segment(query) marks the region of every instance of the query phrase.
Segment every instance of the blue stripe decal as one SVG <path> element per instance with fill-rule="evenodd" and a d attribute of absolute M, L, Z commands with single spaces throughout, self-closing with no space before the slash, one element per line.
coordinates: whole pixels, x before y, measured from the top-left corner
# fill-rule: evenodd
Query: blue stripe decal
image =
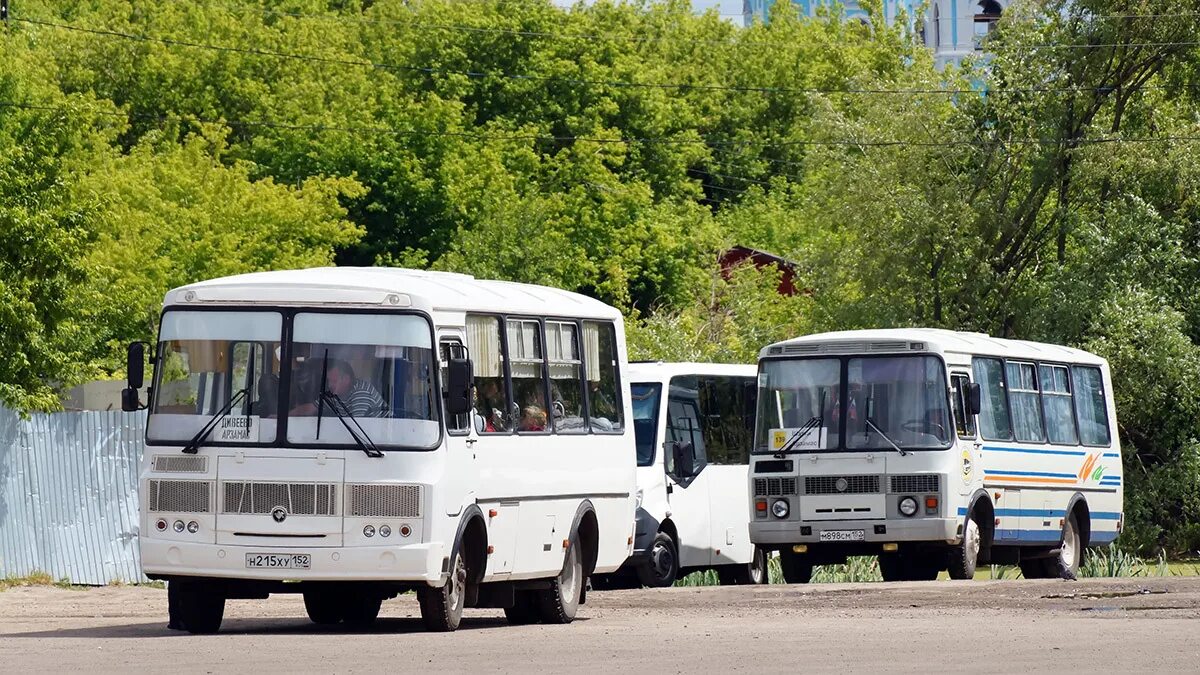
<path fill-rule="evenodd" d="M 1101 457 L 1108 458 L 1117 458 L 1121 457 L 1119 453 L 1104 453 Z"/>
<path fill-rule="evenodd" d="M 1116 539 L 1118 534 L 1116 531 L 1098 531 L 1092 533 L 1089 543 L 1110 543 Z"/>
<path fill-rule="evenodd" d="M 995 510 L 995 517 L 1041 517 L 1046 518 L 1065 517 L 1067 511 L 1063 510 L 1001 508 Z M 1091 512 L 1090 517 L 1094 520 L 1120 520 L 1121 512 Z M 958 516 L 964 516 L 968 513 L 966 507 L 958 507 Z"/>
<path fill-rule="evenodd" d="M 1077 478 L 1077 474 L 1065 473 L 1039 472 L 1013 471 L 985 470 L 985 476 L 997 475 L 998 476 L 1025 476 L 1042 477 L 1065 478 Z"/>
<path fill-rule="evenodd" d="M 1086 456 L 1088 452 L 1078 451 L 1033 449 L 993 446 L 985 446 L 981 449 L 989 451 L 1035 454 L 1053 455 L 1072 456 Z"/>
<path fill-rule="evenodd" d="M 1058 531 L 1044 530 L 1029 530 L 1007 529 L 1001 529 L 996 531 L 995 539 L 1002 540 L 1033 541 L 1038 542 L 1055 543 L 1059 542 L 1061 536 Z"/>

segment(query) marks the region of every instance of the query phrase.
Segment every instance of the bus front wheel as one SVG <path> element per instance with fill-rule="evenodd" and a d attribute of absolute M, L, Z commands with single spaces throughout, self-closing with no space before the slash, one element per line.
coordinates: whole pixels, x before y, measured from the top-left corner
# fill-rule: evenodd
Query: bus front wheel
<path fill-rule="evenodd" d="M 720 585 L 756 585 L 769 583 L 767 555 L 763 549 L 754 546 L 751 562 L 743 565 L 727 565 L 716 568 Z"/>
<path fill-rule="evenodd" d="M 438 632 L 448 632 L 456 630 L 460 626 L 465 600 L 465 593 L 468 580 L 467 568 L 460 550 L 455 550 L 449 567 L 450 572 L 444 585 L 439 588 L 421 587 L 417 593 L 423 621 L 428 630 Z"/>
<path fill-rule="evenodd" d="M 673 585 L 679 574 L 679 561 L 676 545 L 669 533 L 660 531 L 656 535 L 650 547 L 648 559 L 638 569 L 638 577 L 643 585 L 649 587 L 667 587 Z"/>
<path fill-rule="evenodd" d="M 223 619 L 226 600 L 224 596 L 214 588 L 202 583 L 172 581 L 169 586 L 168 592 L 169 612 L 171 616 L 177 617 L 187 632 L 195 634 L 209 634 L 218 632 Z M 172 593 L 172 587 L 179 587 Z"/>
<path fill-rule="evenodd" d="M 977 563 L 981 545 L 981 532 L 976 517 L 976 513 L 972 511 L 965 524 L 962 541 L 957 545 L 950 548 L 948 562 L 948 573 L 951 579 L 962 580 L 973 579 L 977 567 Z"/>
<path fill-rule="evenodd" d="M 808 583 L 812 580 L 813 566 L 803 555 L 785 549 L 780 551 L 780 559 L 782 575 L 787 584 Z"/>

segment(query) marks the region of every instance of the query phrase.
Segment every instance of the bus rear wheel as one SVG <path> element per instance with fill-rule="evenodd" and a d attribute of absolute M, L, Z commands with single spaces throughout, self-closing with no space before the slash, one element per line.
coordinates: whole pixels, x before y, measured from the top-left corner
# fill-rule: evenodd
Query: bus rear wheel
<path fill-rule="evenodd" d="M 331 592 L 319 590 L 315 591 L 310 590 L 303 593 L 303 598 L 306 611 L 312 622 L 321 625 L 330 625 L 339 623 L 343 617 L 343 609 L 341 599 Z"/>
<path fill-rule="evenodd" d="M 720 585 L 756 585 L 769 583 L 767 553 L 758 547 L 754 547 L 751 561 L 743 565 L 727 565 L 716 568 Z"/>
<path fill-rule="evenodd" d="M 549 589 L 537 591 L 541 618 L 546 624 L 567 624 L 574 620 L 581 602 L 583 587 L 586 581 L 584 576 L 581 553 L 577 535 L 573 535 L 569 541 L 563 567 L 559 575 L 551 580 Z"/>
<path fill-rule="evenodd" d="M 169 613 L 182 623 L 184 630 L 194 634 L 209 634 L 218 632 L 223 619 L 226 599 L 217 589 L 202 583 L 192 582 L 171 582 L 170 586 L 179 586 L 174 593 L 168 592 Z"/>
<path fill-rule="evenodd" d="M 888 582 L 899 581 L 935 581 L 942 568 L 936 557 L 920 555 L 913 553 L 892 553 L 879 555 L 878 559 L 880 570 L 883 580 Z"/>
<path fill-rule="evenodd" d="M 450 572 L 444 585 L 440 588 L 422 587 L 417 592 L 423 622 L 428 630 L 438 632 L 452 632 L 460 626 L 465 600 L 465 593 L 468 580 L 467 568 L 460 550 L 455 550 L 449 567 Z"/>
<path fill-rule="evenodd" d="M 1019 565 L 1023 575 L 1028 579 L 1056 578 L 1075 579 L 1082 561 L 1083 551 L 1082 537 L 1076 514 L 1071 511 L 1064 520 L 1058 555 L 1021 560 Z"/>

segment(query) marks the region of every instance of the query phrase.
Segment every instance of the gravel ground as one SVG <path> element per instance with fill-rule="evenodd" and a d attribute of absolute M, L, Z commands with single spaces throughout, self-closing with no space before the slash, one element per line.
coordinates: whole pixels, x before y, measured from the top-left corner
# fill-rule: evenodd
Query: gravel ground
<path fill-rule="evenodd" d="M 683 588 L 592 593 L 575 624 L 563 626 L 507 626 L 500 610 L 471 610 L 456 634 L 424 633 L 415 600 L 410 594 L 385 603 L 379 623 L 369 632 L 352 632 L 309 624 L 298 596 L 275 596 L 265 601 L 230 601 L 220 635 L 194 636 L 165 630 L 166 592 L 147 587 L 112 587 L 84 590 L 32 587 L 0 591 L 0 669 L 6 672 L 80 670 L 99 672 L 138 670 L 176 672 L 409 670 L 526 672 L 531 671 L 751 672 L 876 670 L 961 672 L 1082 671 L 1196 671 L 1200 666 L 1200 578 L 1149 578 L 1069 582 L 1028 580 L 789 586 Z"/>

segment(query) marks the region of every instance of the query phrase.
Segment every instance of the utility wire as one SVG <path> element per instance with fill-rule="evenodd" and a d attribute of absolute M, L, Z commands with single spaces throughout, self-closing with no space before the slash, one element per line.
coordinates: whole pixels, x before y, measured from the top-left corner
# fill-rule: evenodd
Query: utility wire
<path fill-rule="evenodd" d="M 1112 87 L 1051 87 L 1003 88 L 992 90 L 929 88 L 890 89 L 876 88 L 823 88 L 815 87 L 799 88 L 719 85 L 601 80 L 482 71 L 462 70 L 383 63 L 368 60 L 309 55 L 263 49 L 210 44 L 103 29 L 90 28 L 41 20 L 13 17 L 13 21 L 39 26 L 108 37 L 220 52 L 287 59 L 336 65 L 368 67 L 388 71 L 405 71 L 431 75 L 457 75 L 477 79 L 494 78 L 555 84 L 691 91 L 724 91 L 769 94 L 874 95 L 973 95 L 977 96 L 1030 93 L 1108 93 L 1116 89 Z M 1161 89 L 1198 88 L 1200 84 L 1182 84 L 1169 87 L 1165 85 L 1144 85 L 1142 89 Z M 1164 45 L 1200 44 L 1196 43 L 1160 43 Z"/>

